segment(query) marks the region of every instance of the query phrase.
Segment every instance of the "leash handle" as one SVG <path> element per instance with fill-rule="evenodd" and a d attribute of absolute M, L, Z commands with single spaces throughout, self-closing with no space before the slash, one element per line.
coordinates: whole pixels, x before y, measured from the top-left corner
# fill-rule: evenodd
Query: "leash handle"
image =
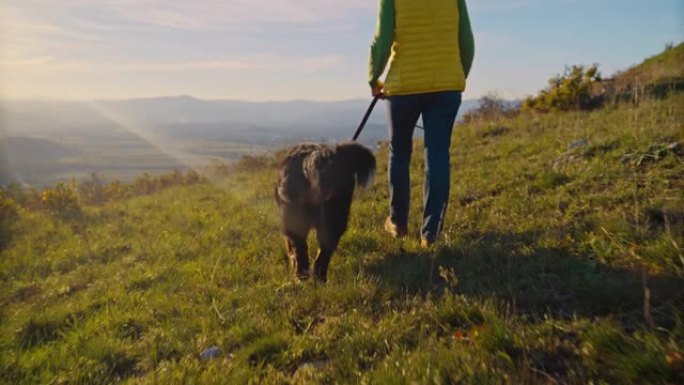
<path fill-rule="evenodd" d="M 356 141 L 367 122 L 378 100 L 384 95 L 380 94 L 379 94 L 374 97 L 363 118 L 352 139 L 352 141 Z"/>

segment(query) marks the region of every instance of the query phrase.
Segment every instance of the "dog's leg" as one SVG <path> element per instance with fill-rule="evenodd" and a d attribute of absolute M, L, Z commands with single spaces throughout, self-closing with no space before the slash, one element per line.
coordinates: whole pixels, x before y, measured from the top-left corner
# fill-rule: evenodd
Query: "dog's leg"
<path fill-rule="evenodd" d="M 323 283 L 327 282 L 327 272 L 329 263 L 333 253 L 334 253 L 335 247 L 320 247 L 317 256 L 314 263 L 314 279 L 319 282 Z"/>
<path fill-rule="evenodd" d="M 310 270 L 308 252 L 308 247 L 306 241 L 306 237 L 293 236 L 292 234 L 286 234 L 285 238 L 288 255 L 292 269 L 295 273 L 296 278 L 300 280 L 306 280 L 309 278 Z"/>
<path fill-rule="evenodd" d="M 306 240 L 312 224 L 312 216 L 311 209 L 307 206 L 292 204 L 280 205 L 282 225 L 281 230 L 286 242 L 286 247 L 292 268 L 297 279 L 304 280 L 308 279 L 310 275 L 310 268 L 307 243 Z"/>
<path fill-rule="evenodd" d="M 342 235 L 346 230 L 353 191 L 347 191 L 331 199 L 325 203 L 319 219 L 316 224 L 317 237 L 320 249 L 314 263 L 314 278 L 318 281 L 323 282 L 327 282 L 327 273 L 330 260 L 336 249 Z"/>
<path fill-rule="evenodd" d="M 295 271 L 297 265 L 296 262 L 296 251 L 295 244 L 293 240 L 287 236 L 283 234 L 283 238 L 285 242 L 288 257 L 291 270 L 291 271 Z"/>

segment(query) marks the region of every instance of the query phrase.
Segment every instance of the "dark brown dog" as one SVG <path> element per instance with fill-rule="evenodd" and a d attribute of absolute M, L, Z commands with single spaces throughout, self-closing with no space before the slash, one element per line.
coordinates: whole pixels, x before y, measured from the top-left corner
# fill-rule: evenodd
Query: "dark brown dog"
<path fill-rule="evenodd" d="M 376 164 L 375 157 L 369 149 L 355 142 L 347 142 L 332 146 L 317 144 L 301 144 L 290 149 L 282 163 L 275 193 L 275 198 L 281 213 L 281 230 L 286 242 L 287 252 L 297 278 L 303 280 L 309 277 L 309 259 L 307 245 L 307 237 L 311 229 L 315 228 L 319 247 L 319 251 L 314 263 L 313 276 L 317 280 L 325 283 L 330 259 L 346 229 L 355 185 L 368 186 L 372 181 Z"/>

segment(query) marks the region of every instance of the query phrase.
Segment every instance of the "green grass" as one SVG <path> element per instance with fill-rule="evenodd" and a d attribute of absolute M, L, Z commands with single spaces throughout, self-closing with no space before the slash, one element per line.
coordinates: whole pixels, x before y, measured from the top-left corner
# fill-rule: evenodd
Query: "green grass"
<path fill-rule="evenodd" d="M 22 209 L 0 258 L 0 380 L 8 384 L 288 383 L 447 384 L 553 384 L 671 384 L 684 382 L 684 261 L 681 247 L 684 243 L 683 94 L 631 108 L 518 118 L 455 128 L 452 150 L 453 172 L 451 198 L 443 237 L 434 250 L 421 250 L 418 245 L 422 179 L 422 143 L 415 143 L 410 239 L 398 242 L 380 231 L 387 210 L 386 147 L 378 151 L 379 171 L 375 186 L 356 195 L 349 229 L 332 261 L 328 285 L 292 282 L 280 236 L 272 191 L 276 170 L 268 168 L 237 173 L 232 177 L 85 208 L 79 223 L 65 223 L 46 212 Z M 212 345 L 222 350 L 218 358 L 201 362 L 199 354 Z"/>
<path fill-rule="evenodd" d="M 627 78 L 632 78 L 641 77 L 640 81 L 647 83 L 657 83 L 665 81 L 670 81 L 684 77 L 684 43 L 680 43 L 669 47 L 663 52 L 646 59 L 644 62 L 630 68 L 617 76 Z"/>
<path fill-rule="evenodd" d="M 264 153 L 273 149 L 273 145 L 241 142 L 204 140 L 200 139 L 168 139 L 161 144 L 153 143 L 129 133 L 106 132 L 89 136 L 84 134 L 52 133 L 60 140 L 52 141 L 21 137 L 13 137 L 6 147 L 15 146 L 8 154 L 6 159 L 13 169 L 12 175 L 17 175 L 21 181 L 42 188 L 46 188 L 60 181 L 75 179 L 82 181 L 88 180 L 94 172 L 102 179 L 130 182 L 145 172 L 154 175 L 167 174 L 175 169 L 186 170 L 188 166 L 197 167 L 224 163 L 237 160 L 246 154 Z"/>
<path fill-rule="evenodd" d="M 618 94 L 613 96 L 619 99 L 637 102 L 643 93 L 661 97 L 671 92 L 684 90 L 684 42 L 677 45 L 668 45 L 664 51 L 645 60 L 641 63 L 621 72 L 618 72 L 613 78 L 609 80 L 610 87 Z"/>

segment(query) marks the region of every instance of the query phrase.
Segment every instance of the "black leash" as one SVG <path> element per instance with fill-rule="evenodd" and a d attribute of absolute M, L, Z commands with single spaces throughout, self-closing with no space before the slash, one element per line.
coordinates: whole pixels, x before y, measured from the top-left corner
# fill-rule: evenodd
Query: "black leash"
<path fill-rule="evenodd" d="M 367 122 L 377 102 L 382 96 L 382 94 L 379 94 L 374 97 L 363 118 L 352 139 L 352 141 L 356 141 Z"/>
<path fill-rule="evenodd" d="M 366 124 L 375 106 L 375 105 L 379 99 L 384 98 L 384 94 L 378 94 L 380 95 L 375 96 L 367 110 L 363 118 L 352 139 L 352 141 L 356 141 Z M 417 128 L 422 129 L 424 128 L 420 125 L 416 125 Z"/>

